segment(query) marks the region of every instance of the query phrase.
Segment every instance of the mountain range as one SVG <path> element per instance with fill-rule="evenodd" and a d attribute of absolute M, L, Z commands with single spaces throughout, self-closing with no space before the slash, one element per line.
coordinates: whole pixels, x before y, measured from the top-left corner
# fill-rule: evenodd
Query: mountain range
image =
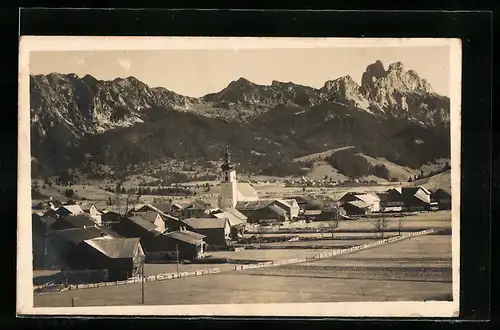
<path fill-rule="evenodd" d="M 103 81 L 87 75 L 81 78 L 74 74 L 30 75 L 31 153 L 33 160 L 46 172 L 69 167 L 80 167 L 89 159 L 96 163 L 120 167 L 131 164 L 141 164 L 161 159 L 200 160 L 218 160 L 228 145 L 244 171 L 266 173 L 276 168 L 284 169 L 283 175 L 295 170 L 292 159 L 305 155 L 347 145 L 355 145 L 357 151 L 372 157 L 382 157 L 394 163 L 415 168 L 439 158 L 449 158 L 450 148 L 449 126 L 450 116 L 450 98 L 435 93 L 429 83 L 412 70 L 406 70 L 401 62 L 391 63 L 386 70 L 380 60 L 368 66 L 362 76 L 360 86 L 349 75 L 328 81 L 319 89 L 290 82 L 273 81 L 270 85 L 260 85 L 243 78 L 232 81 L 223 90 L 197 98 L 181 95 L 162 87 L 153 88 L 133 77 Z"/>

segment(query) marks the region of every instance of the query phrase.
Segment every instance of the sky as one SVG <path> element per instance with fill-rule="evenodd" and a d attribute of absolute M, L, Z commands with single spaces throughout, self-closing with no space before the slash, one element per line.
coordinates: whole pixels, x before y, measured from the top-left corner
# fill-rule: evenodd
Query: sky
<path fill-rule="evenodd" d="M 439 94 L 449 96 L 450 92 L 450 48 L 446 46 L 433 46 L 431 47 L 379 47 L 337 48 L 254 49 L 183 49 L 115 51 L 111 50 L 83 51 L 31 51 L 30 56 L 30 74 L 47 74 L 52 72 L 76 74 L 81 77 L 89 74 L 100 80 L 112 80 L 116 78 L 133 76 L 152 87 L 164 87 L 179 94 L 196 97 L 220 91 L 232 81 L 242 77 L 258 84 L 269 85 L 274 80 L 299 84 L 319 88 L 326 82 L 349 74 L 358 84 L 367 66 L 377 60 L 381 60 L 386 70 L 390 63 L 401 61 L 407 70 L 413 69 L 423 78 L 429 81 L 435 92 Z"/>

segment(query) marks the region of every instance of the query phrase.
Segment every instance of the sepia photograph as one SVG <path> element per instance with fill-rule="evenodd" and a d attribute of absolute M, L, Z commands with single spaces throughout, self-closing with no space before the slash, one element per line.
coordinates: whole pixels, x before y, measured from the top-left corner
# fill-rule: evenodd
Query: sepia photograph
<path fill-rule="evenodd" d="M 457 317 L 459 302 L 461 47 L 459 39 L 389 38 L 229 38 L 131 37 L 21 37 L 19 77 L 18 268 L 17 291 L 19 314 L 90 315 L 402 316 Z"/>

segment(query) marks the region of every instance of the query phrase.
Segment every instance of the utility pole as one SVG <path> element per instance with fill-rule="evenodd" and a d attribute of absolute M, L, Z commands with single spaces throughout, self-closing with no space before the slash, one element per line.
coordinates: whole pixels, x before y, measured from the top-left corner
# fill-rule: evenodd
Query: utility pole
<path fill-rule="evenodd" d="M 46 221 L 45 223 L 45 229 L 44 246 L 44 267 L 46 270 L 47 266 L 47 256 L 48 234 L 48 225 Z"/>
<path fill-rule="evenodd" d="M 179 277 L 179 255 L 178 244 L 176 244 L 176 263 L 177 273 L 177 277 Z"/>
<path fill-rule="evenodd" d="M 145 303 L 144 298 L 144 265 L 145 263 L 143 258 L 142 262 L 141 273 L 141 283 L 142 291 L 141 289 L 142 294 L 141 298 L 141 303 L 143 304 Z"/>

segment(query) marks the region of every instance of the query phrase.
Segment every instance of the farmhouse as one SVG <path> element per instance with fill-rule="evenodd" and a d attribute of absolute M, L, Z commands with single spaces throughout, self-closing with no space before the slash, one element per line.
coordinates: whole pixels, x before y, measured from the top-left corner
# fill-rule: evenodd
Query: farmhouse
<path fill-rule="evenodd" d="M 229 244 L 231 240 L 231 227 L 228 219 L 222 218 L 223 219 L 215 218 L 189 218 L 187 219 L 181 220 L 189 230 L 205 236 L 205 241 L 208 246 L 212 247 L 225 246 Z"/>
<path fill-rule="evenodd" d="M 401 187 L 399 188 L 394 188 L 387 191 L 384 203 L 385 205 L 385 211 L 418 211 L 429 210 L 431 205 L 431 192 L 423 187 Z"/>
<path fill-rule="evenodd" d="M 65 216 L 78 215 L 84 213 L 83 209 L 78 205 L 74 204 L 76 205 L 64 205 L 57 208 L 52 208 L 46 212 L 46 216 L 47 215 L 54 217 L 58 216 L 61 217 Z"/>
<path fill-rule="evenodd" d="M 166 230 L 165 222 L 159 213 L 153 212 L 137 212 L 127 218 L 131 219 L 129 220 L 135 221 L 136 219 L 140 219 L 139 221 L 143 220 L 148 222 L 154 225 L 155 226 L 155 230 L 161 233 L 165 232 Z"/>
<path fill-rule="evenodd" d="M 102 213 L 96 208 L 97 207 L 93 204 L 89 205 L 81 205 L 82 210 L 86 213 L 90 215 L 95 220 L 98 225 L 102 224 L 102 217 L 101 219 Z"/>
<path fill-rule="evenodd" d="M 369 211 L 372 212 L 379 212 L 381 208 L 380 207 L 381 202 L 380 198 L 377 194 L 373 193 L 346 193 L 345 195 L 341 197 L 339 201 L 343 204 L 343 203 L 353 201 L 361 201 L 368 205 L 369 207 Z"/>
<path fill-rule="evenodd" d="M 107 208 L 103 210 L 101 216 L 101 220 L 102 224 L 108 224 L 110 225 L 114 223 L 119 222 L 121 218 L 125 216 L 127 212 L 124 207 L 116 206 L 108 206 Z"/>
<path fill-rule="evenodd" d="M 289 197 L 289 199 L 294 199 L 298 205 L 301 211 L 307 209 L 308 200 L 305 198 L 301 196 L 296 196 L 292 197 Z"/>
<path fill-rule="evenodd" d="M 197 199 L 192 203 L 184 207 L 180 212 L 181 217 L 185 218 L 196 217 L 205 217 L 212 211 L 217 209 L 214 207 L 209 203 L 203 200 L 199 199 Z"/>
<path fill-rule="evenodd" d="M 355 215 L 359 216 L 364 215 L 368 213 L 371 206 L 362 201 L 356 200 L 353 201 L 349 201 L 343 204 L 342 207 L 345 211 L 348 216 Z"/>
<path fill-rule="evenodd" d="M 247 217 L 249 222 L 253 223 L 258 222 L 263 219 L 273 219 L 279 222 L 283 222 L 289 220 L 288 212 L 282 207 L 282 203 L 278 202 L 277 204 L 275 200 L 260 200 L 255 202 L 246 202 L 242 201 L 237 203 L 236 208 L 239 211 Z"/>
<path fill-rule="evenodd" d="M 180 230 L 166 233 L 157 237 L 149 243 L 150 252 L 148 254 L 148 260 L 165 261 L 177 260 L 177 253 L 179 259 L 193 260 L 202 258 L 204 254 L 206 244 L 204 240 L 205 236 L 185 229 L 181 226 Z"/>
<path fill-rule="evenodd" d="M 213 217 L 221 219 L 228 219 L 231 230 L 231 238 L 236 239 L 242 237 L 247 223 L 247 217 L 243 214 L 235 209 L 230 208 L 223 210 L 219 210 L 212 213 Z"/>
<path fill-rule="evenodd" d="M 54 245 L 60 259 L 63 263 L 64 267 L 72 270 L 89 271 L 103 270 L 103 278 L 93 280 L 122 280 L 134 275 L 139 274 L 141 265 L 144 259 L 144 253 L 139 238 L 116 238 L 102 232 L 102 228 L 94 227 L 86 228 L 68 229 L 55 232 Z"/>
<path fill-rule="evenodd" d="M 95 226 L 87 226 L 76 228 L 72 228 L 57 230 L 53 230 L 48 233 L 47 240 L 44 252 L 45 259 L 47 260 L 46 266 L 56 266 L 63 269 L 69 267 L 70 269 L 73 267 L 72 254 L 78 246 L 86 240 L 102 237 L 108 239 L 121 237 L 119 235 L 108 228 L 94 225 Z"/>
<path fill-rule="evenodd" d="M 432 201 L 437 203 L 438 207 L 438 209 L 443 210 L 450 210 L 452 205 L 451 202 L 451 194 L 445 190 L 440 188 L 438 188 L 432 192 L 431 199 Z"/>
<path fill-rule="evenodd" d="M 96 221 L 90 215 L 85 213 L 82 213 L 78 215 L 58 216 L 56 214 L 57 220 L 52 224 L 51 229 L 56 230 L 66 229 L 73 228 L 78 228 L 86 226 L 92 227 L 92 226 L 96 225 Z"/>

